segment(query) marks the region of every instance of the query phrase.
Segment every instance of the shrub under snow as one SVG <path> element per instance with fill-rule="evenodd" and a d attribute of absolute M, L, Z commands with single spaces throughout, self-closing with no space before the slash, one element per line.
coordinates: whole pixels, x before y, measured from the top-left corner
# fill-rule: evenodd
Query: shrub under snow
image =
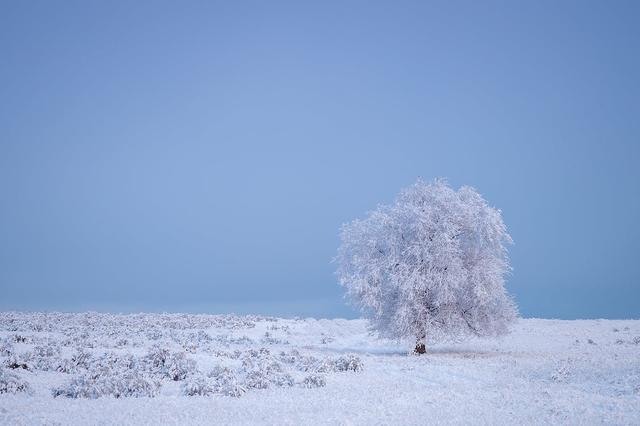
<path fill-rule="evenodd" d="M 73 355 L 69 358 L 61 359 L 56 367 L 56 371 L 66 373 L 75 373 L 83 369 L 88 369 L 92 360 L 92 358 L 90 354 L 81 350 L 79 350 Z"/>
<path fill-rule="evenodd" d="M 306 376 L 300 384 L 302 387 L 309 388 L 315 388 L 322 387 L 326 386 L 326 380 L 324 376 L 316 374 L 311 374 L 313 375 Z"/>
<path fill-rule="evenodd" d="M 20 378 L 15 373 L 7 371 L 3 368 L 0 368 L 0 394 L 11 393 L 13 394 L 21 392 L 30 392 L 30 387 L 28 383 Z"/>
<path fill-rule="evenodd" d="M 211 371 L 207 376 L 212 380 L 212 385 L 215 393 L 221 394 L 226 396 L 239 397 L 247 390 L 241 383 L 235 372 L 228 368 L 218 366 Z"/>
<path fill-rule="evenodd" d="M 288 352 L 280 352 L 278 359 L 287 364 L 291 364 L 300 371 L 319 373 L 351 371 L 357 372 L 362 370 L 363 364 L 359 357 L 352 354 L 339 357 L 335 359 L 327 358 L 322 359 L 307 355 L 302 355 L 298 350 L 294 349 Z"/>
<path fill-rule="evenodd" d="M 70 398 L 88 398 L 93 399 L 108 396 L 117 398 L 126 397 L 153 397 L 158 394 L 160 386 L 158 382 L 149 380 L 144 377 L 134 370 L 122 371 L 106 371 L 95 373 L 88 373 L 72 379 L 68 385 L 54 389 L 52 393 L 54 397 L 62 396 Z"/>
<path fill-rule="evenodd" d="M 213 385 L 212 380 L 207 377 L 201 375 L 189 376 L 182 384 L 181 387 L 181 391 L 183 395 L 190 396 L 206 396 L 216 393 Z"/>
<path fill-rule="evenodd" d="M 184 380 L 188 375 L 195 372 L 196 368 L 196 364 L 194 360 L 187 358 L 183 352 L 174 352 L 172 353 L 168 350 L 154 345 L 143 359 L 143 362 L 147 371 L 158 377 L 167 377 L 174 381 Z"/>
<path fill-rule="evenodd" d="M 363 370 L 363 364 L 359 357 L 355 356 L 356 355 L 348 354 L 350 355 L 342 356 L 334 360 L 333 359 L 334 371 L 353 371 L 355 372 Z"/>
<path fill-rule="evenodd" d="M 4 339 L 0 341 L 0 356 L 4 357 L 6 356 L 10 356 L 12 353 L 14 349 L 13 347 L 13 343 L 8 339 Z"/>
<path fill-rule="evenodd" d="M 288 387 L 293 386 L 294 380 L 292 376 L 285 372 L 281 364 L 274 360 L 264 360 L 253 365 L 248 371 L 246 377 L 246 383 L 248 388 L 263 389 L 269 388 L 272 385 L 279 387 Z"/>
<path fill-rule="evenodd" d="M 55 397 L 73 398 L 130 397 L 152 397 L 158 394 L 161 385 L 170 381 L 181 381 L 180 393 L 187 396 L 224 396 L 239 397 L 248 391 L 271 388 L 308 387 L 319 387 L 325 384 L 324 374 L 346 371 L 359 371 L 362 366 L 360 359 L 353 355 L 334 357 L 318 357 L 295 350 L 273 354 L 269 347 L 288 343 L 270 334 L 276 332 L 290 335 L 289 326 L 269 325 L 264 335 L 264 347 L 254 346 L 257 342 L 241 334 L 227 331 L 255 327 L 255 321 L 276 321 L 260 317 L 144 315 L 114 315 L 90 313 L 76 314 L 0 313 L 0 329 L 11 333 L 0 339 L 0 389 L 2 393 L 27 392 L 30 386 L 18 374 L 24 369 L 36 374 L 45 370 L 66 378 L 66 382 L 48 390 Z M 202 373 L 187 352 L 206 353 L 219 359 L 220 364 L 207 374 Z M 147 351 L 133 354 L 126 350 L 137 345 L 147 345 Z M 219 335 L 198 328 L 217 328 Z"/>

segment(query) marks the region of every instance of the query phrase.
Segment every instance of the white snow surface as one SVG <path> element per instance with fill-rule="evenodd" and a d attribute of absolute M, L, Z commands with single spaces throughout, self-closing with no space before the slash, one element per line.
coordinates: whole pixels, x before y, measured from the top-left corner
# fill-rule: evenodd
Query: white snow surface
<path fill-rule="evenodd" d="M 410 345 L 377 338 L 369 332 L 366 320 L 285 319 L 256 316 L 165 314 L 118 315 L 93 313 L 72 314 L 0 312 L 0 424 L 14 425 L 169 424 L 342 424 L 346 425 L 451 424 L 640 424 L 640 320 L 568 320 L 518 319 L 511 334 L 497 339 L 481 339 L 430 347 L 426 355 L 412 355 Z"/>

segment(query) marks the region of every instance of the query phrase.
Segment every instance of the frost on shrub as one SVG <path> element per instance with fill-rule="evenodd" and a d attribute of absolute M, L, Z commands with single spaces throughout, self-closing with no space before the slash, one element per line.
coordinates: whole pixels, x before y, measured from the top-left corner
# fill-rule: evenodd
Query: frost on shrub
<path fill-rule="evenodd" d="M 232 345 L 241 345 L 246 346 L 254 343 L 253 340 L 246 336 L 237 337 L 233 337 L 228 335 L 217 335 L 211 339 L 216 343 L 225 347 Z"/>
<path fill-rule="evenodd" d="M 257 370 L 253 370 L 248 373 L 246 379 L 246 384 L 248 388 L 261 389 L 266 389 L 269 387 L 270 383 L 269 379 L 264 371 Z"/>
<path fill-rule="evenodd" d="M 121 348 L 127 346 L 129 343 L 128 339 L 124 338 L 121 338 L 116 340 L 115 345 L 116 347 Z"/>
<path fill-rule="evenodd" d="M 260 348 L 259 350 L 251 349 L 247 351 L 242 354 L 242 363 L 243 367 L 247 368 L 251 368 L 254 364 L 271 358 L 271 354 L 268 348 Z"/>
<path fill-rule="evenodd" d="M 151 329 L 146 332 L 146 338 L 149 340 L 159 340 L 163 335 L 162 331 L 158 329 Z"/>
<path fill-rule="evenodd" d="M 266 348 L 262 348 L 258 350 L 253 349 L 245 352 L 242 357 L 242 365 L 243 369 L 246 374 L 246 383 L 247 387 L 257 389 L 265 389 L 273 385 L 280 387 L 288 387 L 293 385 L 294 381 L 292 377 L 284 371 L 283 367 L 279 361 L 271 355 L 270 351 Z"/>
<path fill-rule="evenodd" d="M 208 353 L 209 353 L 216 357 L 219 357 L 233 359 L 238 359 L 242 356 L 242 352 L 238 350 L 236 350 L 232 352 L 227 351 L 208 348 L 204 351 Z"/>
<path fill-rule="evenodd" d="M 294 364 L 298 361 L 301 356 L 298 350 L 294 349 L 292 349 L 292 350 L 288 352 L 282 351 L 279 355 L 279 359 L 283 362 L 290 364 Z"/>
<path fill-rule="evenodd" d="M 21 392 L 30 392 L 30 388 L 29 384 L 25 381 L 21 379 L 14 373 L 7 371 L 0 367 L 0 394 L 11 393 L 13 394 Z"/>
<path fill-rule="evenodd" d="M 354 355 L 350 354 L 348 355 L 339 357 L 333 361 L 335 371 L 353 371 L 355 372 L 363 370 L 363 364 L 359 357 Z"/>
<path fill-rule="evenodd" d="M 284 372 L 278 372 L 274 374 L 268 375 L 269 381 L 277 387 L 290 387 L 294 385 L 294 381 L 293 377 L 289 374 Z"/>
<path fill-rule="evenodd" d="M 59 356 L 62 350 L 54 343 L 50 342 L 45 346 L 35 346 L 33 349 L 33 356 L 37 357 L 48 358 L 52 357 Z"/>
<path fill-rule="evenodd" d="M 14 351 L 13 344 L 9 339 L 5 339 L 1 341 L 0 342 L 0 356 L 5 357 L 10 356 L 13 352 Z"/>
<path fill-rule="evenodd" d="M 130 354 L 121 354 L 110 352 L 101 355 L 95 358 L 93 357 L 86 358 L 87 368 L 91 371 L 102 371 L 106 372 L 113 371 L 124 371 L 137 369 L 137 360 Z M 82 362 L 82 358 L 77 360 Z"/>
<path fill-rule="evenodd" d="M 640 344 L 640 336 L 636 336 L 638 337 L 634 337 L 633 342 L 633 343 L 637 345 Z"/>
<path fill-rule="evenodd" d="M 247 387 L 257 389 L 265 389 L 273 385 L 277 387 L 288 387 L 293 386 L 294 382 L 292 376 L 285 372 L 280 364 L 274 361 L 265 360 L 252 365 L 252 368 L 247 372 L 246 381 Z"/>
<path fill-rule="evenodd" d="M 52 390 L 54 397 L 61 396 L 72 398 L 88 398 L 92 399 L 104 396 L 111 396 L 116 398 L 125 397 L 149 397 L 157 395 L 160 386 L 157 382 L 147 380 L 139 369 L 135 358 L 130 354 L 107 353 L 94 357 L 80 350 L 69 359 L 65 359 L 58 363 L 56 370 L 60 372 L 73 373 L 86 368 L 86 373 L 74 378 L 67 385 Z"/>
<path fill-rule="evenodd" d="M 239 397 L 246 391 L 245 387 L 241 384 L 236 374 L 231 370 L 229 368 L 217 366 L 207 375 L 211 379 L 211 384 L 215 393 L 235 397 Z"/>
<path fill-rule="evenodd" d="M 276 345 L 281 344 L 288 344 L 290 343 L 286 340 L 285 340 L 275 337 L 270 333 L 266 331 L 261 341 L 262 344 Z"/>
<path fill-rule="evenodd" d="M 300 384 L 302 387 L 309 388 L 313 388 L 324 387 L 326 384 L 326 380 L 324 376 L 316 374 L 311 374 L 313 375 L 306 376 Z"/>
<path fill-rule="evenodd" d="M 22 360 L 22 364 L 28 365 L 30 369 L 44 371 L 49 371 L 54 369 L 61 351 L 57 345 L 50 343 L 45 346 L 36 346 L 31 350 L 20 355 L 20 359 Z"/>
<path fill-rule="evenodd" d="M 188 334 L 186 343 L 189 344 L 194 345 L 198 347 L 202 345 L 212 343 L 213 339 L 210 335 L 203 330 L 198 330 L 197 332 L 193 332 Z"/>
<path fill-rule="evenodd" d="M 21 356 L 12 355 L 6 359 L 4 363 L 4 366 L 9 369 L 21 369 L 30 370 L 30 369 L 28 365 Z"/>
<path fill-rule="evenodd" d="M 186 379 L 181 386 L 181 390 L 183 395 L 188 396 L 207 396 L 215 393 L 215 390 L 210 379 L 201 375 L 193 376 Z"/>
<path fill-rule="evenodd" d="M 60 361 L 56 367 L 56 371 L 64 373 L 75 373 L 82 369 L 88 369 L 91 361 L 91 355 L 88 353 L 81 350 L 77 352 L 69 358 L 65 358 Z"/>
<path fill-rule="evenodd" d="M 280 361 L 295 366 L 298 370 L 306 372 L 323 373 L 349 371 L 362 371 L 363 364 L 359 357 L 351 354 L 333 359 L 329 358 L 321 359 L 311 356 L 302 355 L 295 349 L 288 352 L 281 352 L 279 356 Z"/>
<path fill-rule="evenodd" d="M 161 377 L 166 377 L 176 381 L 184 380 L 188 375 L 195 372 L 196 368 L 196 364 L 194 360 L 186 357 L 184 353 L 171 353 L 166 349 L 155 346 L 150 349 L 148 353 L 142 360 L 147 371 L 156 376 Z"/>
<path fill-rule="evenodd" d="M 141 375 L 137 371 L 131 370 L 122 372 L 116 371 L 108 371 L 104 370 L 99 372 L 88 373 L 72 379 L 68 385 L 53 389 L 52 393 L 54 397 L 62 396 L 69 398 L 86 398 L 93 399 L 108 396 L 117 398 L 126 397 L 153 397 L 158 394 L 160 386 L 158 382 L 148 380 Z"/>
<path fill-rule="evenodd" d="M 12 339 L 14 343 L 27 343 L 31 342 L 32 339 L 30 337 L 26 337 L 22 335 L 16 334 L 10 337 Z"/>
<path fill-rule="evenodd" d="M 326 360 L 321 360 L 315 357 L 300 354 L 298 350 L 294 349 L 288 352 L 281 352 L 279 356 L 279 360 L 287 364 L 291 364 L 300 371 L 327 372 L 332 370 L 331 363 Z"/>
<path fill-rule="evenodd" d="M 257 370 L 252 370 L 247 375 L 247 387 L 257 389 L 266 389 L 273 385 L 280 388 L 293 386 L 294 381 L 290 374 L 281 371 Z"/>

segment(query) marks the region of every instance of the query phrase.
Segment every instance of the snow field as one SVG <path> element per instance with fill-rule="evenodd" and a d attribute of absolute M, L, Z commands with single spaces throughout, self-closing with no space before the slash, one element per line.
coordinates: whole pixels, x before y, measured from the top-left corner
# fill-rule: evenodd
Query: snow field
<path fill-rule="evenodd" d="M 411 341 L 404 344 L 376 338 L 368 332 L 365 320 L 282 319 L 257 316 L 158 314 L 115 315 L 92 313 L 73 314 L 0 312 L 0 424 L 428 424 L 595 424 L 640 424 L 640 321 L 568 321 L 520 319 L 511 334 L 499 339 L 475 340 L 431 347 L 425 356 L 410 355 Z"/>

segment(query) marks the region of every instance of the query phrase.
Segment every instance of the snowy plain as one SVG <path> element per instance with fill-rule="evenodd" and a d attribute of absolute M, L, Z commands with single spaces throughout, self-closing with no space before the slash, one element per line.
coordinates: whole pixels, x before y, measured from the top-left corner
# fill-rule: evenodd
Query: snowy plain
<path fill-rule="evenodd" d="M 410 344 L 378 339 L 368 331 L 366 320 L 285 319 L 257 316 L 165 314 L 118 315 L 94 313 L 73 314 L 0 312 L 0 424 L 88 425 L 93 424 L 343 424 L 348 425 L 409 424 L 640 424 L 640 320 L 587 320 L 573 321 L 520 319 L 506 337 L 431 346 L 427 355 L 412 356 Z"/>

